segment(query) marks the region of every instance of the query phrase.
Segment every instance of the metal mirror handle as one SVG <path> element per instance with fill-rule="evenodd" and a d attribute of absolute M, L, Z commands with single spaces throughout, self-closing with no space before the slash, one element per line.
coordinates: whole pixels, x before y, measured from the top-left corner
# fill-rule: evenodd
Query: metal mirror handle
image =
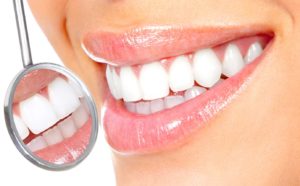
<path fill-rule="evenodd" d="M 22 57 L 23 66 L 26 67 L 33 64 L 31 52 L 29 39 L 27 26 L 26 21 L 25 13 L 24 8 L 23 0 L 13 0 L 14 4 L 15 15 L 17 24 L 19 39 Z"/>

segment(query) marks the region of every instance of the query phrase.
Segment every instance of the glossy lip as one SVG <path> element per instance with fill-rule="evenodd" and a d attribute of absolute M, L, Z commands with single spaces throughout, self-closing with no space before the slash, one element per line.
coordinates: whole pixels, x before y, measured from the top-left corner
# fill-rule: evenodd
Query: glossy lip
<path fill-rule="evenodd" d="M 59 73 L 54 71 L 49 70 L 45 70 L 39 69 L 40 70 L 33 71 L 28 74 L 25 75 L 20 81 L 16 89 L 14 96 L 14 103 L 17 103 L 26 99 L 33 95 L 41 90 L 54 80 L 55 78 L 59 76 Z"/>
<path fill-rule="evenodd" d="M 109 90 L 105 90 L 106 96 L 102 110 L 102 122 L 106 135 L 107 140 L 111 147 L 116 151 L 123 154 L 139 154 L 156 152 L 166 149 L 182 142 L 207 123 L 245 89 L 251 79 L 253 73 L 269 49 L 274 40 L 270 40 L 265 48 L 263 54 L 237 74 L 203 94 L 193 99 L 171 109 L 149 115 L 140 115 L 128 112 L 125 107 L 123 102 L 115 100 L 110 93 Z M 117 66 L 134 65 L 148 63 L 152 61 L 192 52 L 202 48 L 214 47 L 227 42 L 241 38 L 263 34 L 273 36 L 272 32 L 265 28 L 261 27 L 225 28 L 194 29 L 156 27 L 146 27 L 144 28 L 139 28 L 123 33 L 97 32 L 87 34 L 83 41 L 82 47 L 89 57 L 95 61 Z"/>
<path fill-rule="evenodd" d="M 119 33 L 104 31 L 100 31 L 90 32 L 83 36 L 82 48 L 89 57 L 95 61 L 117 66 L 134 65 L 147 63 L 169 57 L 176 56 L 198 50 L 198 49 L 212 47 L 238 38 L 256 35 L 263 33 L 265 35 L 273 35 L 271 31 L 263 26 L 253 25 L 242 27 L 225 27 L 193 28 L 170 26 L 148 26 L 136 28 L 128 31 Z"/>

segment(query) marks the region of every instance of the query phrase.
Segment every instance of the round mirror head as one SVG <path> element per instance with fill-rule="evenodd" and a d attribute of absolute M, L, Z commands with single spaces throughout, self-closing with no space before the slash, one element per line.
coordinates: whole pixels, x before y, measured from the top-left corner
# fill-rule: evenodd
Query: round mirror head
<path fill-rule="evenodd" d="M 76 165 L 84 159 L 90 152 L 96 140 L 98 128 L 98 122 L 96 108 L 90 94 L 84 84 L 73 74 L 60 65 L 42 63 L 41 64 L 30 66 L 19 73 L 11 84 L 8 91 L 5 104 L 5 114 L 8 131 L 19 151 L 29 160 L 40 167 L 52 170 L 61 170 L 70 168 Z"/>

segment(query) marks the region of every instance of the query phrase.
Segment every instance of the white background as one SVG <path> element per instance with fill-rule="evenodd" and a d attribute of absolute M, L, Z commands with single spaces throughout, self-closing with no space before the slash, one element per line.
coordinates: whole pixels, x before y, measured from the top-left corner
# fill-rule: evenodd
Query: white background
<path fill-rule="evenodd" d="M 52 185 L 78 185 L 85 186 L 100 185 L 111 186 L 115 185 L 115 179 L 112 165 L 110 149 L 106 143 L 105 143 L 102 131 L 100 131 L 96 145 L 90 155 L 78 166 L 70 170 L 59 172 L 46 171 L 40 168 L 36 167 L 25 159 L 17 150 L 9 137 L 4 120 L 3 107 L 3 103 L 5 96 L 6 90 L 11 80 L 22 68 L 22 65 L 18 40 L 12 0 L 0 0 L 0 56 L 0 106 L 1 104 L 0 118 L 0 185 Z M 59 58 L 58 58 L 40 29 L 36 23 L 27 6 L 26 5 L 26 10 L 28 26 L 29 27 L 33 58 L 35 62 L 50 62 L 61 63 Z"/>

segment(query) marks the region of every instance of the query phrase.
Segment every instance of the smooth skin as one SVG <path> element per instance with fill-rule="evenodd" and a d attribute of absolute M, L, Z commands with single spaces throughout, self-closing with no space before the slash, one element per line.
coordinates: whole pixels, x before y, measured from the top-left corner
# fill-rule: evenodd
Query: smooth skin
<path fill-rule="evenodd" d="M 220 0 L 179 0 L 175 1 L 165 0 L 77 0 L 70 1 L 64 0 L 28 0 L 31 8 L 39 23 L 57 52 L 67 66 L 80 75 L 92 91 L 100 110 L 102 102 L 102 89 L 106 83 L 104 77 L 104 65 L 97 64 L 87 57 L 80 46 L 85 33 L 99 29 L 118 32 L 141 25 L 165 24 L 201 26 L 248 25 L 252 24 L 268 26 L 274 33 L 276 38 L 272 48 L 257 69 L 251 82 L 245 91 L 224 110 L 208 123 L 206 127 L 200 130 L 183 144 L 174 148 L 153 154 L 134 156 L 124 156 L 114 153 L 113 158 L 117 181 L 117 185 L 182 185 L 300 185 L 300 43 L 300 0 L 242 0 L 238 1 Z"/>

